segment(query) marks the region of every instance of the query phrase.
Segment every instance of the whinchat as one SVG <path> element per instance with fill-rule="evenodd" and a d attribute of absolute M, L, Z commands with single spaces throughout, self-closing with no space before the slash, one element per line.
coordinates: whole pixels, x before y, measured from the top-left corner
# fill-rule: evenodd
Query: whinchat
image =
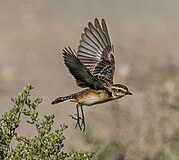
<path fill-rule="evenodd" d="M 61 97 L 56 98 L 52 103 L 53 104 L 59 103 L 68 100 L 77 103 L 76 108 L 77 110 L 76 117 L 72 116 L 71 117 L 78 122 L 76 122 L 76 127 L 78 126 L 81 131 L 85 132 L 85 119 L 83 110 L 82 106 L 84 105 L 89 106 L 102 103 L 113 100 L 123 97 L 127 95 L 132 95 L 132 94 L 125 85 L 119 84 L 113 84 L 113 78 L 115 67 L 115 60 L 113 55 L 114 51 L 114 48 L 111 42 L 107 28 L 107 26 L 104 19 L 102 19 L 101 25 L 98 20 L 99 19 L 95 19 L 93 25 L 90 21 L 87 28 L 86 26 L 81 36 L 81 40 L 77 52 L 69 47 L 64 49 L 63 50 L 63 54 L 64 62 L 67 67 L 69 71 L 74 77 L 78 86 L 86 89 L 83 90 L 77 93 L 71 94 L 67 96 Z M 80 118 L 79 107 L 81 111 L 81 116 Z"/>

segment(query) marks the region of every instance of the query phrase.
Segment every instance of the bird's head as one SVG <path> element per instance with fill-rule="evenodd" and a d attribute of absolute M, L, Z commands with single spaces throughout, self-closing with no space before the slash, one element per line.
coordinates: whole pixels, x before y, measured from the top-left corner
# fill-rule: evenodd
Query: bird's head
<path fill-rule="evenodd" d="M 111 90 L 113 98 L 120 98 L 127 95 L 132 95 L 131 91 L 130 93 L 127 87 L 121 84 L 114 84 L 111 86 Z"/>

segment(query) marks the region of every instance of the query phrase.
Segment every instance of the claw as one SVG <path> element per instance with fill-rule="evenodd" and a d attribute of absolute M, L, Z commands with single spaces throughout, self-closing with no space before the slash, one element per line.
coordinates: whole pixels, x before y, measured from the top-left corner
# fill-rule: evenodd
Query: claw
<path fill-rule="evenodd" d="M 72 119 L 77 120 L 77 117 L 74 117 L 73 115 L 69 115 Z M 78 117 L 81 121 L 83 119 L 80 117 Z M 77 114 L 73 114 L 76 116 L 77 116 Z"/>
<path fill-rule="evenodd" d="M 77 121 L 75 127 L 76 129 L 78 125 L 80 129 L 81 131 L 82 129 L 80 124 L 80 120 L 82 120 L 82 118 L 77 116 L 78 117 L 75 117 L 71 115 L 69 115 L 70 117 L 76 121 Z M 77 115 L 76 113 L 75 115 Z"/>

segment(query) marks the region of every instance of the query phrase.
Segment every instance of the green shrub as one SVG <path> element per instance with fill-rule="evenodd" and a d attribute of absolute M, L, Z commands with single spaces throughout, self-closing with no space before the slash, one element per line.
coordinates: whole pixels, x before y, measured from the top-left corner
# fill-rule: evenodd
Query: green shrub
<path fill-rule="evenodd" d="M 25 159 L 30 160 L 86 160 L 90 160 L 93 156 L 94 153 L 90 152 L 73 151 L 73 150 L 68 153 L 64 152 L 63 149 L 64 145 L 63 142 L 65 139 L 63 133 L 67 126 L 68 125 L 64 124 L 60 125 L 59 129 L 58 129 L 53 132 L 52 133 L 51 128 L 54 122 L 54 115 L 46 115 L 43 120 L 39 120 L 38 113 L 36 110 L 38 106 L 42 101 L 42 99 L 38 98 L 34 100 L 29 99 L 30 93 L 33 88 L 29 83 L 23 91 L 19 93 L 18 97 L 12 99 L 14 105 L 9 112 L 1 116 L 0 123 L 0 159 L 17 160 Z M 38 134 L 36 136 L 32 137 L 19 136 L 16 131 L 19 126 L 21 116 L 25 116 L 29 118 L 27 122 L 28 124 L 35 125 Z M 14 137 L 18 143 L 13 149 L 11 146 L 11 142 Z"/>

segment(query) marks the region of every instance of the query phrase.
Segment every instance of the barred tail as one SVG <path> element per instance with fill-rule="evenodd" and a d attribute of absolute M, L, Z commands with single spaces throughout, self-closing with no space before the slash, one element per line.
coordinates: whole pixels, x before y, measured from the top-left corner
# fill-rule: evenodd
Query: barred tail
<path fill-rule="evenodd" d="M 55 100 L 50 103 L 52 104 L 56 104 L 67 100 L 71 99 L 70 96 L 67 96 L 63 97 L 59 97 L 55 99 Z"/>

